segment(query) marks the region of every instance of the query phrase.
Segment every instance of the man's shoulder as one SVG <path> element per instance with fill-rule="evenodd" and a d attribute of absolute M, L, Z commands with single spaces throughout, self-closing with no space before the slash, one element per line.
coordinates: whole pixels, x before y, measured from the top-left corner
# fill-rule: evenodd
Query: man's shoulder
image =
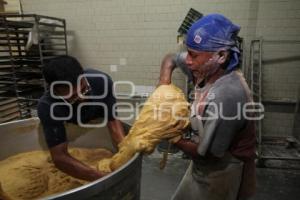
<path fill-rule="evenodd" d="M 63 102 L 61 102 L 54 98 L 50 96 L 50 94 L 49 92 L 45 94 L 39 99 L 37 106 L 37 114 L 43 125 L 48 124 L 60 124 L 64 122 L 66 120 L 62 120 L 58 119 L 58 118 L 67 118 L 68 115 L 70 111 L 70 108 Z M 52 116 L 56 116 L 57 118 L 57 119 L 56 119 Z"/>
<path fill-rule="evenodd" d="M 50 95 L 50 92 L 48 91 L 46 91 L 40 98 L 38 101 L 38 103 L 37 108 L 40 109 L 42 108 L 40 107 L 49 107 L 53 101 Z"/>
<path fill-rule="evenodd" d="M 37 113 L 39 118 L 43 124 L 48 122 L 52 120 L 49 117 L 50 109 L 52 102 L 49 92 L 48 91 L 42 95 L 38 102 L 37 107 Z"/>
<path fill-rule="evenodd" d="M 217 101 L 228 103 L 235 103 L 239 102 L 244 103 L 247 101 L 247 93 L 244 87 L 240 76 L 235 72 L 232 72 L 228 74 L 217 80 L 210 91 L 209 97 L 216 100 Z"/>
<path fill-rule="evenodd" d="M 51 106 L 55 104 L 53 103 L 59 103 L 59 100 L 53 97 L 51 97 L 50 91 L 46 91 L 40 98 L 38 101 L 37 108 L 38 114 L 45 115 L 45 113 L 49 113 L 51 109 Z M 56 106 L 54 111 L 61 110 L 60 107 L 60 106 Z"/>

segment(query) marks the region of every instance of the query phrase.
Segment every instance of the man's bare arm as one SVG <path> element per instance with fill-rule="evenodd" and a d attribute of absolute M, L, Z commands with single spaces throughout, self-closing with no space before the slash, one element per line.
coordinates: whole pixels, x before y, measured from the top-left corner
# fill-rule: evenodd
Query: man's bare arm
<path fill-rule="evenodd" d="M 107 126 L 108 127 L 112 138 L 113 144 L 117 147 L 118 144 L 124 139 L 125 135 L 124 129 L 122 124 L 119 120 L 115 119 L 116 120 L 108 121 Z"/>
<path fill-rule="evenodd" d="M 56 167 L 60 170 L 73 177 L 89 181 L 93 181 L 106 175 L 96 170 L 91 168 L 78 160 L 72 157 L 68 152 L 68 145 L 65 141 L 65 143 L 60 144 L 53 147 L 49 149 L 52 159 Z"/>
<path fill-rule="evenodd" d="M 161 65 L 159 81 L 159 84 L 157 85 L 167 85 L 171 84 L 171 79 L 172 73 L 174 70 L 176 66 L 176 65 L 174 61 L 174 54 L 167 54 L 163 59 Z"/>

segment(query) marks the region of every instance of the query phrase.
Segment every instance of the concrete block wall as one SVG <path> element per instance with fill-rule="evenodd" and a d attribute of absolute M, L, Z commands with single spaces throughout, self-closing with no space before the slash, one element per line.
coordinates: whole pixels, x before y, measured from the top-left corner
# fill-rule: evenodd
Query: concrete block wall
<path fill-rule="evenodd" d="M 297 99 L 297 95 L 300 85 L 300 32 L 300 1 L 296 0 L 260 0 L 257 15 L 256 37 L 262 37 L 267 40 L 272 40 L 272 42 L 263 42 L 263 79 L 262 83 L 263 87 L 263 99 L 267 100 L 294 101 Z M 266 112 L 263 122 L 263 135 L 285 136 L 300 135 L 293 128 L 295 121 L 295 113 Z M 283 40 L 290 40 L 290 42 L 279 42 Z"/>
<path fill-rule="evenodd" d="M 275 39 L 274 41 L 266 42 L 263 43 L 263 98 L 265 99 L 278 100 L 282 99 L 289 100 L 295 100 L 297 96 L 297 91 L 300 86 L 300 79 L 298 78 L 300 74 L 300 52 L 299 54 L 300 46 L 300 39 L 297 44 L 292 38 L 290 42 L 279 42 Z"/>
<path fill-rule="evenodd" d="M 159 74 L 159 68 L 162 57 L 167 53 L 177 51 L 179 48 L 176 42 L 177 30 L 188 11 L 192 7 L 205 14 L 215 12 L 223 13 L 239 24 L 243 27 L 241 33 L 245 37 L 254 37 L 255 33 L 255 24 L 251 18 L 251 1 L 247 0 L 242 1 L 234 0 L 217 1 L 215 0 L 203 0 L 201 1 L 191 0 L 91 0 L 87 1 L 83 0 L 54 0 L 50 1 L 44 0 L 23 0 L 22 2 L 25 13 L 35 13 L 65 18 L 67 21 L 67 27 L 70 33 L 70 54 L 76 56 L 81 62 L 85 66 L 97 68 L 110 74 L 114 80 L 129 80 L 138 85 L 156 85 Z M 174 83 L 183 88 L 186 80 L 178 69 L 173 76 Z M 117 68 L 117 72 L 111 71 L 111 68 Z"/>
<path fill-rule="evenodd" d="M 6 0 L 7 4 L 5 6 L 5 12 L 18 12 L 16 13 L 20 12 L 20 1 L 18 0 Z"/>
<path fill-rule="evenodd" d="M 300 0 L 294 0 L 164 0 L 50 0 L 21 0 L 25 13 L 34 13 L 65 18 L 67 22 L 70 54 L 76 56 L 85 67 L 91 67 L 99 69 L 111 75 L 114 80 L 128 80 L 137 85 L 155 86 L 158 80 L 160 63 L 163 56 L 169 52 L 175 52 L 180 48 L 176 43 L 177 30 L 188 11 L 191 7 L 205 14 L 212 13 L 220 13 L 225 15 L 242 27 L 240 34 L 246 41 L 246 53 L 248 57 L 250 40 L 259 37 L 275 40 L 300 40 Z M 272 99 L 287 97 L 293 99 L 297 83 L 299 86 L 299 65 L 297 60 L 289 61 L 290 51 L 295 58 L 299 55 L 299 46 L 293 44 L 284 48 L 268 46 L 264 50 L 264 59 L 271 61 L 264 66 L 263 73 L 264 97 Z M 292 124 L 292 115 L 288 117 L 274 113 L 267 113 L 267 117 L 264 132 L 273 134 L 274 124 L 268 123 L 281 116 L 278 122 L 286 118 Z M 183 89 L 185 83 L 185 77 L 178 69 L 173 76 L 174 83 Z M 290 134 L 290 130 L 284 129 L 281 123 L 276 123 L 281 127 L 277 128 L 276 134 Z M 279 62 L 275 59 L 280 55 L 284 61 Z M 287 121 L 284 126 L 289 126 Z M 247 56 L 247 64 L 249 60 Z"/>
<path fill-rule="evenodd" d="M 265 38 L 267 40 L 272 40 L 272 42 L 267 42 L 263 43 L 263 59 L 264 63 L 263 65 L 264 79 L 263 83 L 264 85 L 264 98 L 271 99 L 295 99 L 300 81 L 298 77 L 300 74 L 300 52 L 299 54 L 300 46 L 300 1 L 296 0 L 260 0 L 256 32 L 256 36 Z M 283 40 L 289 40 L 292 42 L 279 42 Z"/>
<path fill-rule="evenodd" d="M 294 41 L 293 37 L 287 38 L 293 41 L 291 42 L 278 42 L 277 39 L 272 39 L 275 41 L 269 42 L 265 42 L 263 45 L 263 79 L 262 83 L 263 87 L 263 100 L 289 101 L 297 101 L 298 90 L 300 90 L 300 81 L 299 77 L 300 73 L 300 42 L 292 42 Z M 299 137 L 300 134 L 293 130 L 294 125 L 295 115 L 293 112 L 287 113 L 273 112 L 271 111 L 266 113 L 266 116 L 263 122 L 263 131 L 265 135 L 284 136 L 291 136 L 297 133 Z"/>
<path fill-rule="evenodd" d="M 266 112 L 264 118 L 262 125 L 262 135 L 265 136 L 285 137 L 290 136 L 295 136 L 299 138 L 299 133 L 296 133 L 294 129 L 294 114 L 289 113 L 275 112 Z"/>

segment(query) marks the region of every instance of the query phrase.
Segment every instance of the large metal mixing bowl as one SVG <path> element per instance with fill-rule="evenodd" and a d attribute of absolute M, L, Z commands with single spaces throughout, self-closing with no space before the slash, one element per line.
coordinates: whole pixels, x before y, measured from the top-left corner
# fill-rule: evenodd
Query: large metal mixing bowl
<path fill-rule="evenodd" d="M 133 158 L 120 168 L 112 173 L 102 178 L 90 183 L 66 192 L 50 196 L 45 199 L 73 200 L 78 199 L 83 200 L 87 199 L 92 200 L 123 200 L 136 200 L 140 198 L 141 172 L 142 158 L 141 154 L 136 154 Z M 35 150 L 43 150 L 47 149 L 42 132 L 42 128 L 38 118 L 28 119 L 0 124 L 0 161 L 10 156 L 23 152 Z M 115 148 L 113 147 L 109 133 L 107 128 L 84 128 L 71 124 L 66 124 L 66 132 L 68 133 L 69 145 L 72 147 L 95 148 L 105 148 L 114 152 Z M 128 129 L 128 125 L 124 124 L 126 130 Z"/>

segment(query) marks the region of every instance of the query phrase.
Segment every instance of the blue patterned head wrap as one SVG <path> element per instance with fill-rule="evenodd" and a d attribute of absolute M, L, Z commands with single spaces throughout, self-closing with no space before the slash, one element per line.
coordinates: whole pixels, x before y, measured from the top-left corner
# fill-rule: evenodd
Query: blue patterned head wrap
<path fill-rule="evenodd" d="M 239 58 L 240 52 L 237 46 L 236 37 L 240 30 L 239 26 L 234 24 L 227 18 L 220 14 L 210 14 L 203 17 L 194 23 L 190 28 L 187 34 L 186 44 L 188 48 L 198 51 L 206 51 L 215 52 L 221 50 L 226 50 L 231 51 L 231 59 L 227 68 L 228 72 L 234 69 L 238 66 L 239 62 Z"/>

